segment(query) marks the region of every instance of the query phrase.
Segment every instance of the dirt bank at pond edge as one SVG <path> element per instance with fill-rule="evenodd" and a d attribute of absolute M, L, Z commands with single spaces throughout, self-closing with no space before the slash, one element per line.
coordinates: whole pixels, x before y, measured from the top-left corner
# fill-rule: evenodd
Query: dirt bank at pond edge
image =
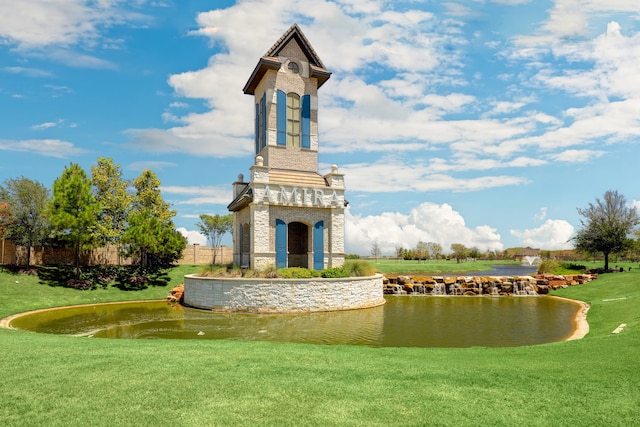
<path fill-rule="evenodd" d="M 556 296 L 552 296 L 552 298 L 556 298 L 571 302 L 578 304 L 580 308 L 574 319 L 574 328 L 573 332 L 567 339 L 567 341 L 572 340 L 581 339 L 586 336 L 589 331 L 589 325 L 587 321 L 587 313 L 590 307 L 590 305 L 584 302 Z"/>

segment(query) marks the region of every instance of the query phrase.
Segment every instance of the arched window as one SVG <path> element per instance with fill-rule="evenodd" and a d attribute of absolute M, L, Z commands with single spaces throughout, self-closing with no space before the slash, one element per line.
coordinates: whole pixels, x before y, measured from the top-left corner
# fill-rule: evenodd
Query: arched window
<path fill-rule="evenodd" d="M 288 67 L 288 68 L 292 73 L 297 74 L 299 73 L 299 67 L 297 63 L 293 62 L 289 62 Z"/>
<path fill-rule="evenodd" d="M 286 115 L 287 121 L 287 146 L 300 147 L 301 137 L 301 109 L 300 96 L 294 93 L 289 93 L 287 96 L 287 111 Z"/>

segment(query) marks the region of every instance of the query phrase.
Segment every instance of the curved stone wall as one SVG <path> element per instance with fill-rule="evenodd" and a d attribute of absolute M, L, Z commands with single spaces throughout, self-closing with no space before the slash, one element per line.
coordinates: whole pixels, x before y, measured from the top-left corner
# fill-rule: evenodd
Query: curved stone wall
<path fill-rule="evenodd" d="M 336 311 L 373 307 L 384 304 L 383 287 L 383 276 L 378 274 L 374 276 L 332 279 L 319 278 L 305 279 L 224 278 L 201 277 L 196 275 L 186 275 L 184 279 L 184 304 L 192 307 L 220 311 L 239 311 L 273 313 Z"/>

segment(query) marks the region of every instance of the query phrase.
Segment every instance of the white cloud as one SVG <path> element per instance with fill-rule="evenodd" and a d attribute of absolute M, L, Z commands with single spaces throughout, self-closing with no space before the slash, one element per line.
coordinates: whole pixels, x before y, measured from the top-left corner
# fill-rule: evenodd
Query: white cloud
<path fill-rule="evenodd" d="M 174 163 L 163 161 L 140 161 L 138 162 L 134 162 L 126 166 L 128 170 L 136 171 L 153 170 L 157 171 L 161 171 L 167 168 L 174 167 L 177 165 Z"/>
<path fill-rule="evenodd" d="M 143 21 L 149 19 L 140 14 L 126 9 L 127 2 L 120 0 L 115 0 L 92 2 L 85 0 L 30 0 L 27 8 L 23 2 L 15 1 L 4 1 L 0 3 L 0 39 L 4 39 L 7 43 L 17 44 L 20 50 L 45 48 L 54 45 L 66 47 L 81 44 L 91 47 L 103 40 L 102 32 L 106 27 L 133 21 Z"/>
<path fill-rule="evenodd" d="M 472 229 L 466 226 L 464 218 L 448 204 L 424 203 L 411 210 L 407 215 L 396 212 L 385 212 L 379 215 L 362 216 L 352 215 L 348 208 L 345 215 L 345 228 L 346 252 L 365 255 L 369 254 L 373 243 L 377 241 L 384 255 L 394 255 L 396 247 L 412 248 L 420 241 L 440 243 L 444 252 L 449 252 L 451 243 L 461 243 L 468 247 L 476 247 L 482 251 L 491 250 L 502 250 L 504 246 L 499 235 L 494 228 L 484 225 Z"/>
<path fill-rule="evenodd" d="M 539 214 L 535 214 L 534 217 L 534 221 L 537 222 L 543 221 L 547 216 L 547 209 L 546 207 L 542 207 Z"/>
<path fill-rule="evenodd" d="M 175 229 L 179 232 L 187 239 L 188 244 L 192 245 L 194 244 L 198 244 L 203 246 L 207 245 L 207 241 L 205 236 L 198 231 L 194 230 L 188 230 L 183 227 Z"/>
<path fill-rule="evenodd" d="M 547 219 L 541 226 L 536 228 L 523 230 L 510 230 L 510 234 L 520 240 L 521 246 L 525 246 L 549 250 L 571 249 L 573 246 L 569 239 L 574 235 L 574 227 L 566 221 L 562 220 L 557 220 Z"/>
<path fill-rule="evenodd" d="M 162 192 L 169 194 L 174 194 L 186 196 L 195 196 L 182 201 L 176 202 L 176 204 L 189 204 L 193 205 L 210 204 L 220 204 L 226 206 L 232 199 L 232 192 L 229 186 L 208 187 L 204 186 L 187 187 L 179 186 L 162 186 Z"/>
<path fill-rule="evenodd" d="M 51 77 L 54 75 L 50 72 L 45 70 L 27 67 L 13 67 L 7 67 L 3 68 L 4 71 L 15 74 L 20 74 L 28 76 L 38 78 Z"/>
<path fill-rule="evenodd" d="M 13 140 L 4 140 L 0 139 L 0 151 L 4 150 L 11 151 L 28 152 L 49 157 L 64 158 L 86 152 L 86 150 L 76 147 L 70 142 L 54 139 L 36 139 L 15 141 Z"/>
<path fill-rule="evenodd" d="M 362 163 L 341 165 L 341 168 L 348 177 L 349 187 L 364 192 L 372 192 L 379 193 L 383 192 L 410 191 L 424 192 L 429 191 L 475 191 L 490 188 L 528 184 L 528 180 L 522 177 L 501 175 L 497 176 L 489 175 L 470 178 L 458 178 L 442 172 L 485 170 L 490 166 L 483 166 L 481 161 L 471 162 L 467 165 L 464 159 L 458 163 L 448 164 L 445 160 L 434 158 L 431 165 L 423 165 L 419 162 L 404 161 L 393 159 L 384 159 L 373 164 Z M 498 166 L 495 162 L 490 161 L 492 167 Z M 523 165 L 534 165 L 523 161 Z M 509 166 L 504 164 L 500 166 Z"/>
<path fill-rule="evenodd" d="M 191 34 L 208 38 L 221 51 L 210 58 L 206 67 L 169 76 L 168 83 L 179 98 L 204 100 L 210 110 L 203 113 L 179 112 L 186 102 L 173 100 L 162 119 L 176 126 L 166 129 L 129 129 L 132 144 L 144 150 L 163 153 L 180 152 L 220 158 L 250 156 L 254 129 L 247 125 L 253 118 L 252 97 L 238 95 L 255 63 L 291 23 L 297 21 L 333 75 L 319 95 L 322 153 L 327 154 L 359 153 L 364 158 L 359 163 L 345 166 L 353 189 L 395 191 L 401 184 L 415 191 L 448 190 L 468 191 L 529 182 L 523 178 L 502 173 L 477 173 L 502 168 L 521 168 L 568 162 L 584 162 L 607 154 L 604 148 L 595 150 L 588 146 L 601 142 L 614 143 L 640 135 L 640 84 L 634 64 L 640 62 L 640 34 L 628 38 L 617 23 L 610 23 L 605 34 L 597 37 L 589 27 L 594 13 L 607 15 L 608 11 L 638 11 L 640 7 L 622 2 L 586 1 L 581 13 L 570 14 L 577 0 L 557 0 L 548 17 L 532 35 L 512 40 L 517 51 L 507 54 L 523 71 L 510 75 L 507 90 L 484 100 L 464 91 L 472 83 L 464 79 L 464 50 L 470 42 L 461 31 L 466 24 L 416 10 L 395 11 L 376 1 L 340 2 L 302 0 L 294 5 L 284 0 L 266 1 L 255 0 L 201 13 L 197 17 L 199 28 Z M 573 102 L 562 111 L 537 111 L 545 104 L 535 89 L 567 94 Z M 388 152 L 417 160 L 407 169 L 406 160 L 370 162 L 365 156 Z M 576 61 L 592 65 L 551 68 L 551 62 L 538 61 L 551 54 L 568 63 Z M 382 168 L 394 175 L 398 166 L 408 177 L 394 177 L 382 183 Z M 430 161 L 418 153 L 440 150 Z M 524 0 L 499 0 L 504 4 L 522 4 Z"/>
<path fill-rule="evenodd" d="M 28 4 L 22 1 L 0 1 L 0 44 L 15 46 L 14 52 L 26 57 L 46 58 L 75 67 L 106 69 L 116 68 L 115 64 L 87 52 L 101 49 L 106 50 L 120 49 L 124 41 L 120 38 L 110 38 L 108 34 L 111 27 L 144 24 L 150 22 L 151 18 L 139 12 L 139 2 L 130 2 L 123 0 L 29 0 Z M 43 76 L 36 70 L 23 71 L 33 76 Z"/>
<path fill-rule="evenodd" d="M 600 157 L 606 154 L 606 151 L 596 150 L 567 150 L 550 156 L 552 159 L 560 162 L 575 163 L 583 163 L 591 161 Z"/>
<path fill-rule="evenodd" d="M 58 120 L 54 122 L 46 122 L 36 125 L 32 126 L 32 129 L 37 130 L 43 130 L 60 126 L 63 122 L 63 120 L 58 119 L 60 120 Z"/>

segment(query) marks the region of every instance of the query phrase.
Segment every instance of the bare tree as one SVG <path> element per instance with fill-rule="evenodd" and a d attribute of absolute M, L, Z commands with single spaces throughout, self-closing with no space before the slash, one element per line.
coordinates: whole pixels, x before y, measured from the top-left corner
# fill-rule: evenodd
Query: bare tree
<path fill-rule="evenodd" d="M 213 253 L 212 256 L 212 264 L 216 264 L 216 256 L 221 244 L 222 237 L 231 230 L 233 223 L 233 219 L 232 215 L 217 215 L 219 214 L 212 215 L 202 214 L 200 217 L 200 222 L 196 224 L 200 230 L 201 234 L 205 236 L 211 245 Z"/>
<path fill-rule="evenodd" d="M 371 254 L 373 258 L 377 261 L 377 260 L 381 255 L 381 250 L 377 240 L 373 243 L 371 250 Z"/>

